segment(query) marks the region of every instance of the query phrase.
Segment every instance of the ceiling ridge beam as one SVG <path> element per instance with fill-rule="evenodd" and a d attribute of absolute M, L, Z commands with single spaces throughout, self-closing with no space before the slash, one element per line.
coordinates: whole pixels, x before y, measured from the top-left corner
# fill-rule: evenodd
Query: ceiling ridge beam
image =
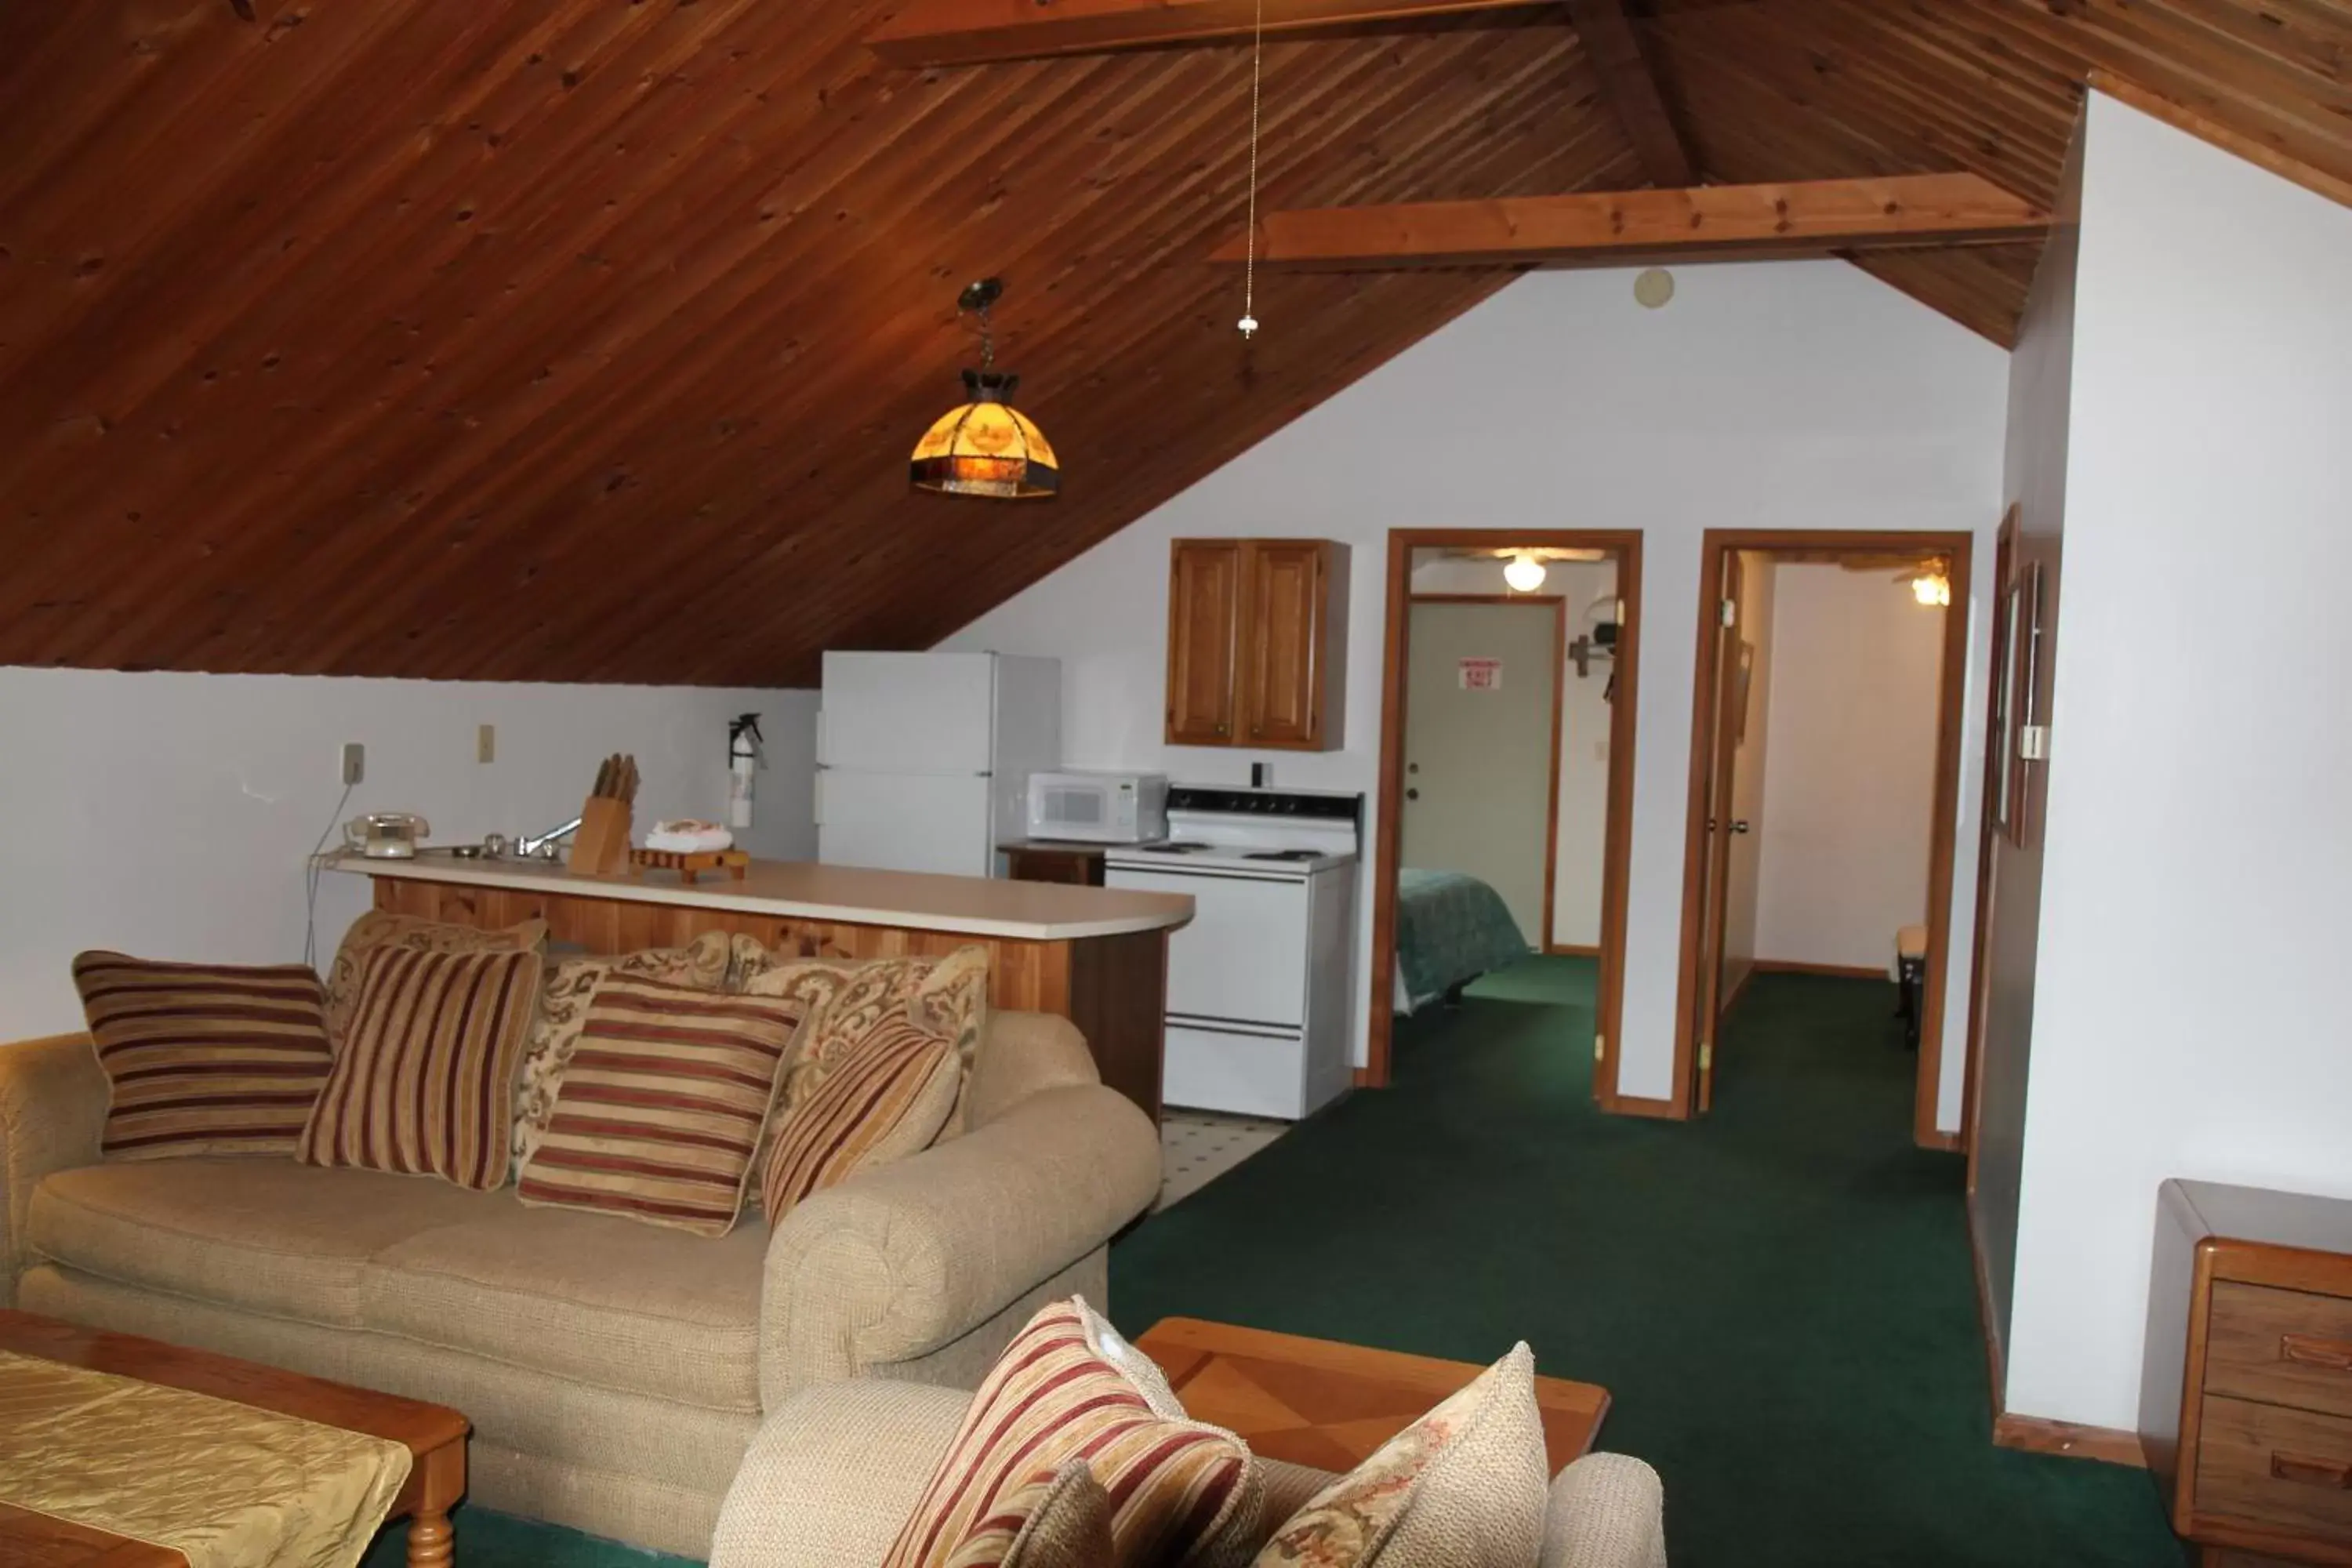
<path fill-rule="evenodd" d="M 1306 270 L 1380 270 L 1419 267 L 1625 265 L 1650 260 L 1756 259 L 1843 255 L 1859 251 L 2010 243 L 2042 238 L 2051 220 L 2045 209 L 1973 174 L 1932 174 L 1276 211 L 1260 218 L 1255 260 L 1261 267 Z M 1214 262 L 1240 262 L 1246 257 L 1245 237 L 1236 236 L 1212 253 Z"/>
<path fill-rule="evenodd" d="M 1700 184 L 1696 162 L 1661 91 L 1653 65 L 1622 0 L 1567 0 L 1567 10 L 1603 96 L 1635 150 L 1650 180 L 1659 186 L 1686 187 Z"/>
<path fill-rule="evenodd" d="M 913 0 L 866 37 L 868 46 L 882 60 L 902 67 L 956 65 L 1224 40 L 1250 37 L 1259 21 L 1259 0 Z M 1465 13 L 1538 9 L 1551 0 L 1263 0 L 1264 26 L 1268 33 L 1421 21 Z"/>

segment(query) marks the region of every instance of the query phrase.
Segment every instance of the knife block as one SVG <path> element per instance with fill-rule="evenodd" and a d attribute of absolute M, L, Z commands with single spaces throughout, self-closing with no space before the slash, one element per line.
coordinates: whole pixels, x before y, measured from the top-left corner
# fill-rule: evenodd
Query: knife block
<path fill-rule="evenodd" d="M 628 804 L 619 799 L 606 796 L 591 796 L 583 804 L 580 826 L 574 835 L 568 865 L 572 872 L 605 876 L 621 870 L 627 863 L 632 816 Z"/>

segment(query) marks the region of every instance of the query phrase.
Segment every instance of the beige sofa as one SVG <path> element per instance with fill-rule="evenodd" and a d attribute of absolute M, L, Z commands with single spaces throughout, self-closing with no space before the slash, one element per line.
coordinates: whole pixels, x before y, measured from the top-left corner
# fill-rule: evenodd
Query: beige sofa
<path fill-rule="evenodd" d="M 951 1389 L 862 1382 L 813 1388 L 794 1395 L 768 1418 L 745 1459 L 710 1545 L 710 1568 L 840 1568 L 882 1563 L 957 1430 L 970 1398 Z M 1563 1468 L 1551 1484 L 1540 1568 L 1666 1568 L 1661 1487 L 1656 1473 L 1638 1458 L 1591 1453 Z M 1334 1478 L 1325 1472 L 1260 1458 L 1266 1489 L 1258 1517 L 1266 1536 Z"/>
<path fill-rule="evenodd" d="M 97 1161 L 108 1089 L 85 1035 L 0 1045 L 0 1301 L 58 1318 L 161 1338 L 447 1405 L 472 1417 L 471 1496 L 484 1505 L 695 1558 L 707 1554 L 722 1498 L 765 1412 L 808 1384 L 867 1376 L 971 1387 L 1040 1302 L 1076 1292 L 1104 1300 L 1107 1240 L 1157 1194 L 1160 1146 L 1148 1117 L 1100 1082 L 1083 1040 L 1066 1019 L 1013 1013 L 994 1015 L 974 1060 L 964 1133 L 810 1198 L 771 1231 L 752 1212 L 723 1240 L 577 1211 L 521 1207 L 511 1188 L 483 1194 L 436 1180 L 266 1160 Z"/>

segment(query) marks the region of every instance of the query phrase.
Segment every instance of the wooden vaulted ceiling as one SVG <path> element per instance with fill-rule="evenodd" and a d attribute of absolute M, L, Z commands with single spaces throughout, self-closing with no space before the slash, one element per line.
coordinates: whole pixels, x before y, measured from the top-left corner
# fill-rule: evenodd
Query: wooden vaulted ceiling
<path fill-rule="evenodd" d="M 0 663 L 534 679 L 804 684 L 824 647 L 925 647 L 1139 515 L 1508 282 L 1507 270 L 1260 275 L 1255 342 L 1238 339 L 1239 277 L 1206 258 L 1237 229 L 1247 153 L 1248 48 L 1236 43 L 956 68 L 901 68 L 864 47 L 895 0 L 808 5 L 704 0 L 95 0 L 0 8 Z M 2326 172 L 2352 179 L 2352 0 L 1654 0 L 1634 24 L 1700 179 L 1725 184 L 1967 170 L 2046 205 L 2087 70 L 2103 67 Z M 1624 189 L 1648 182 L 1565 10 L 1502 1 L 1496 10 L 1392 27 L 1280 35 L 1266 47 L 1265 205 L 1315 206 Z M 908 493 L 905 458 L 976 349 L 952 315 L 962 281 L 1003 274 L 999 351 L 1066 465 L 1060 500 L 1007 505 Z M 1874 275 L 1999 342 L 2011 335 L 2036 254 L 2032 246 L 1860 257 Z"/>

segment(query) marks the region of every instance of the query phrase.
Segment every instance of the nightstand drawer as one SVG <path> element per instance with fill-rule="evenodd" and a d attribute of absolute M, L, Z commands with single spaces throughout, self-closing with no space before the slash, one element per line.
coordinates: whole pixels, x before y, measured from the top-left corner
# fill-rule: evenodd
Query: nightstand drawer
<path fill-rule="evenodd" d="M 2199 1436 L 2195 1489 L 2196 1510 L 2200 1517 L 2226 1516 L 2317 1540 L 2352 1542 L 2352 1420 L 2210 1394 L 2204 1401 Z"/>
<path fill-rule="evenodd" d="M 2213 1286 L 2209 1317 L 2205 1392 L 2352 1417 L 2352 1300 L 2221 1280 Z"/>

